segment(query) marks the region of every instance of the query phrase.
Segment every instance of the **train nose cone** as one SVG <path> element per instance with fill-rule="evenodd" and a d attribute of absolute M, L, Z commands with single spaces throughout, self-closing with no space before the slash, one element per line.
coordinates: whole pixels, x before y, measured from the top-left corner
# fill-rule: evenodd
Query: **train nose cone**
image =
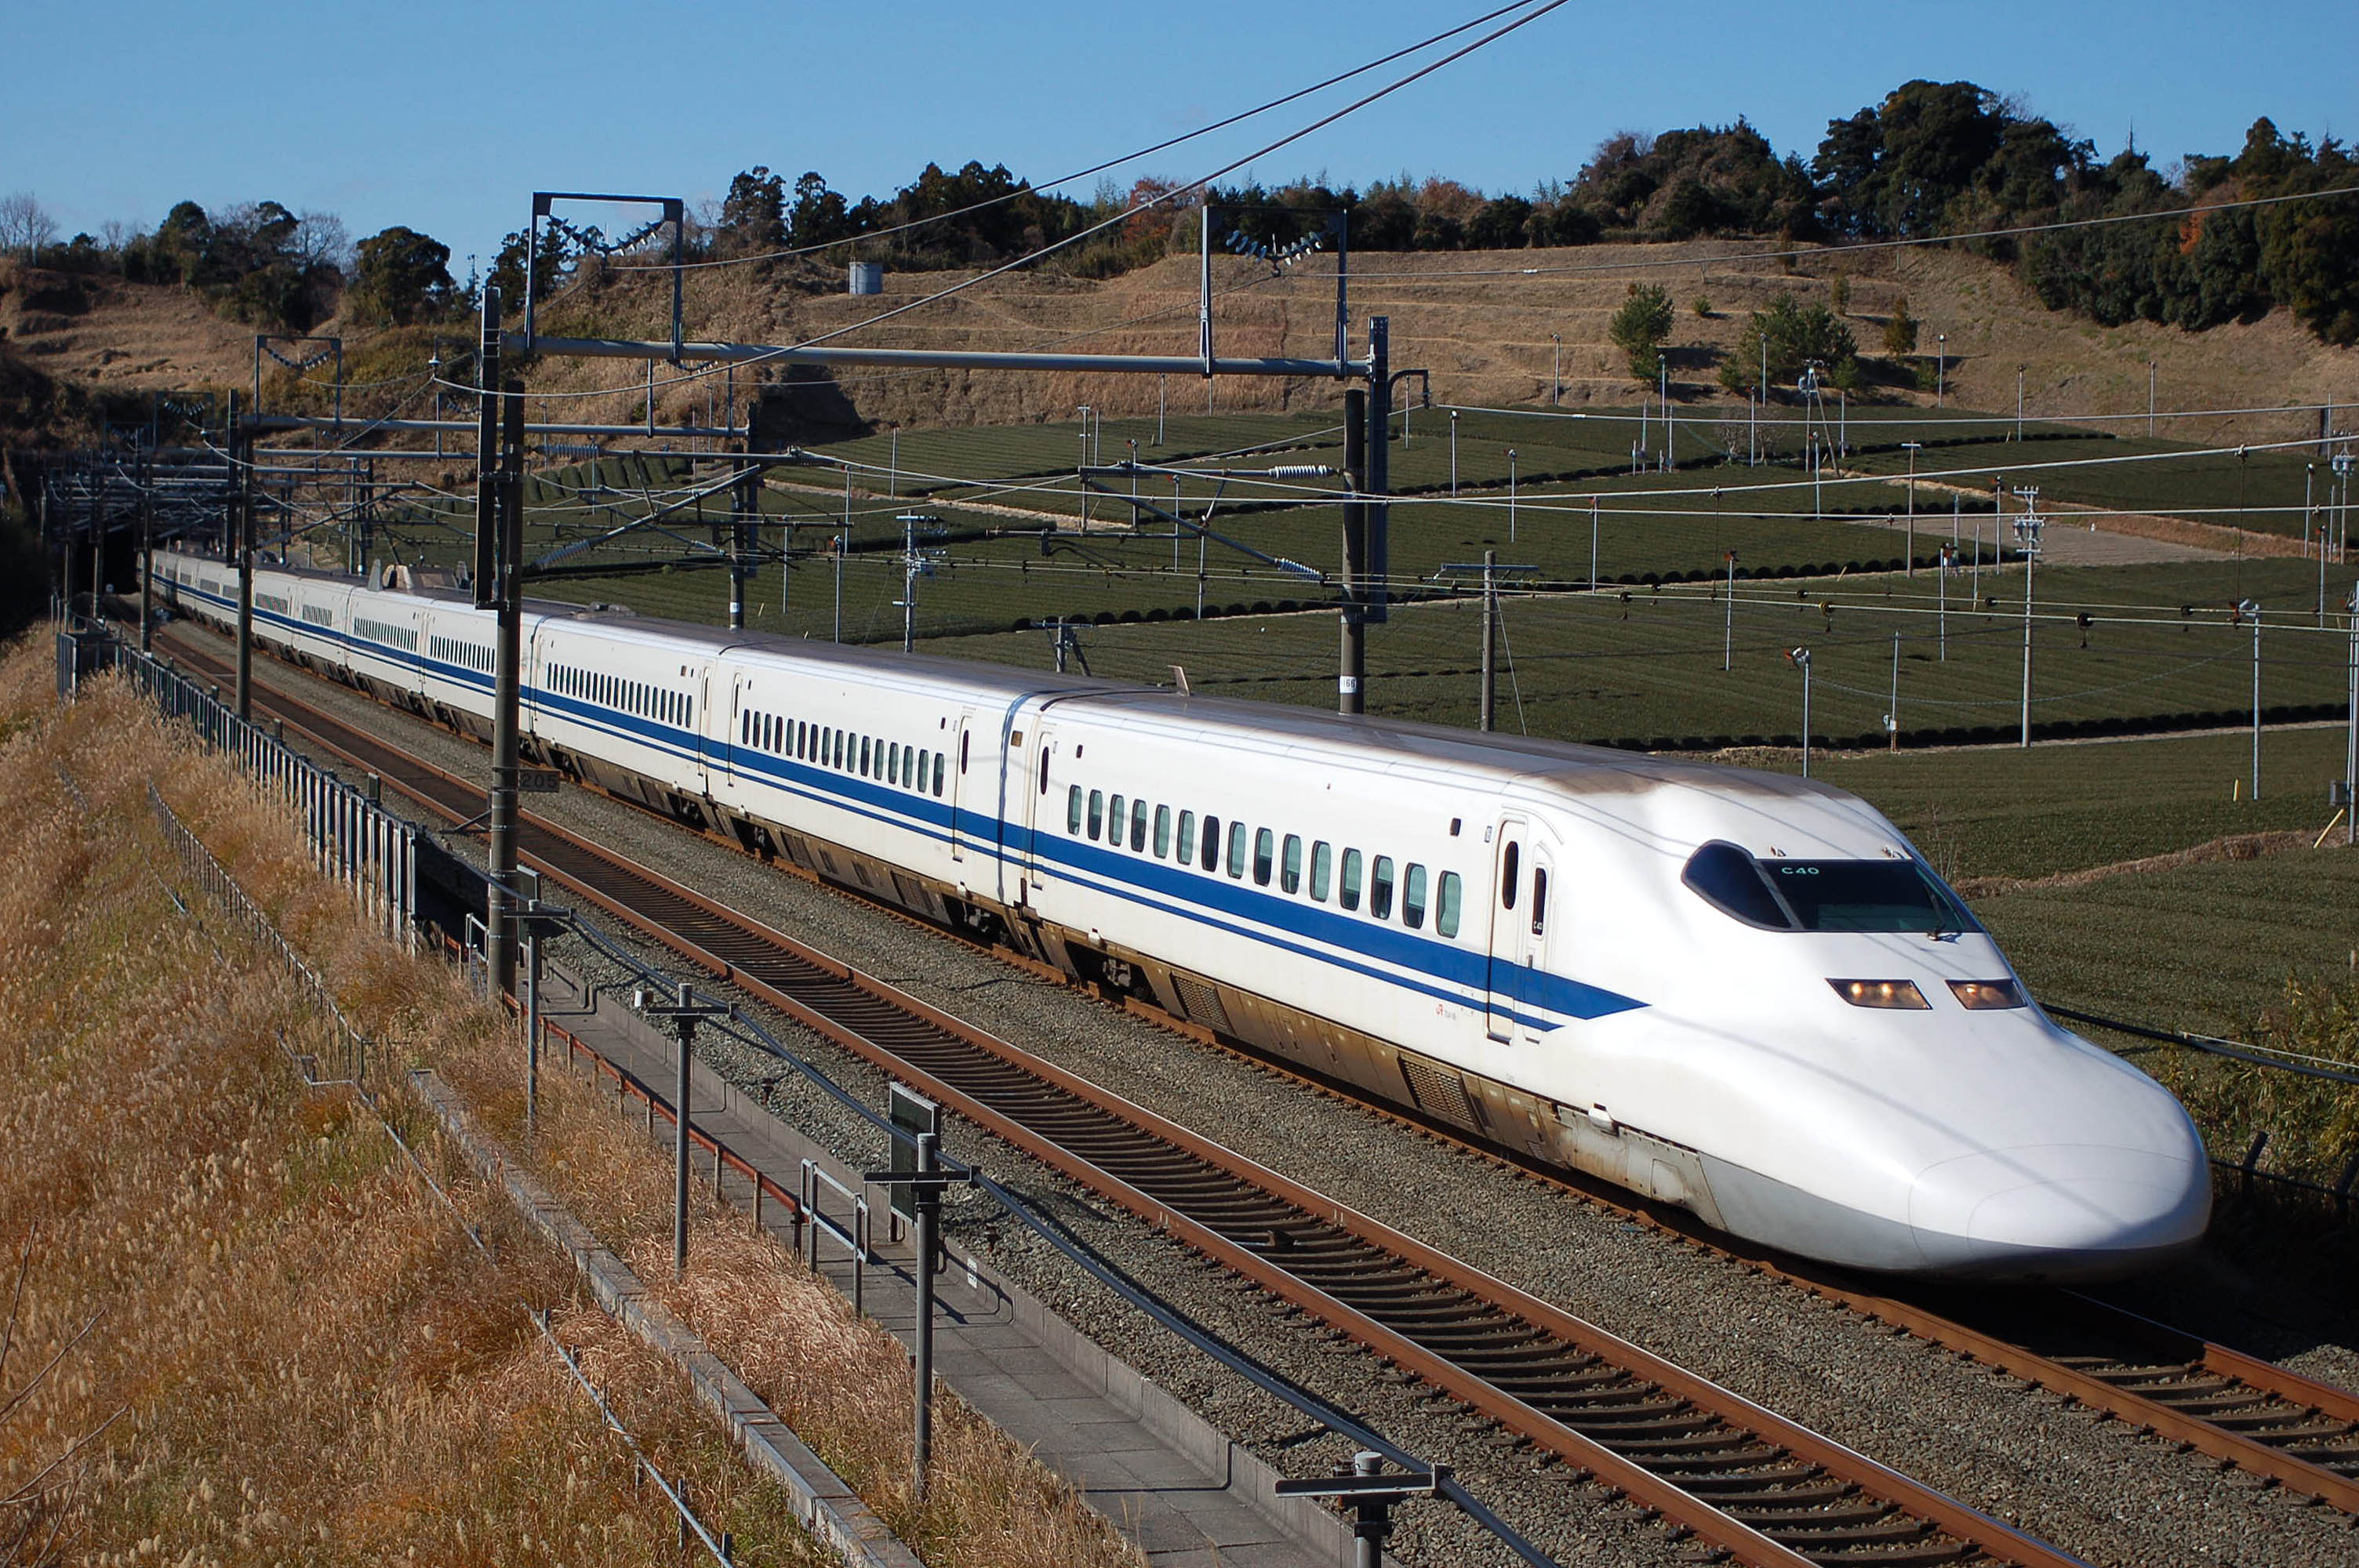
<path fill-rule="evenodd" d="M 1963 1273 L 2075 1278 L 2128 1271 L 2158 1260 L 2200 1239 L 2210 1215 L 2209 1166 L 2198 1147 L 2180 1153 L 2088 1144 L 2044 1144 L 1961 1156 L 1936 1164 L 1919 1174 L 1908 1203 L 1911 1227 L 1930 1268 Z"/>

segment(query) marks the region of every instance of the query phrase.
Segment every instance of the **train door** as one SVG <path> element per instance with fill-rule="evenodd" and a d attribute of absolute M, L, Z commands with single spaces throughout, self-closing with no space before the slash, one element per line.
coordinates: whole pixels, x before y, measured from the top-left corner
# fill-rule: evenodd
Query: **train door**
<path fill-rule="evenodd" d="M 1519 816 L 1504 816 L 1494 838 L 1495 872 L 1490 912 L 1487 972 L 1486 1031 L 1495 1041 L 1538 1040 L 1540 1031 L 1532 1003 L 1538 989 L 1533 980 L 1544 965 L 1553 896 L 1553 850 L 1534 833 L 1527 820 Z"/>
<path fill-rule="evenodd" d="M 1064 809 L 1061 799 L 1051 797 L 1052 781 L 1059 749 L 1056 735 L 1043 726 L 1036 731 L 1029 772 L 1018 784 L 1023 798 L 1016 806 L 1026 825 L 1019 860 L 1020 874 L 1016 901 L 1019 904 L 1032 903 L 1045 881 L 1045 860 L 1037 849 L 1042 835 L 1058 831 L 1058 816 Z"/>
<path fill-rule="evenodd" d="M 970 779 L 970 762 L 974 719 L 970 713 L 962 713 L 954 729 L 950 761 L 950 843 L 952 860 L 962 862 L 973 826 L 969 811 L 973 790 L 980 786 Z M 964 870 L 960 872 L 963 887 Z"/>
<path fill-rule="evenodd" d="M 745 676 L 733 673 L 730 678 L 730 703 L 722 734 L 722 748 L 724 758 L 725 777 L 732 785 L 739 782 L 738 747 L 745 737 L 745 710 L 748 694 Z"/>

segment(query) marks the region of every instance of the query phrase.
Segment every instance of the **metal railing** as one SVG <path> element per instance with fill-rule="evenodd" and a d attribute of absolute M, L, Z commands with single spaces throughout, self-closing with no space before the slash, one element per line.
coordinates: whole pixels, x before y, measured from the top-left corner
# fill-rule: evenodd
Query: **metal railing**
<path fill-rule="evenodd" d="M 321 873 L 344 883 L 378 929 L 413 951 L 417 944 L 420 828 L 377 804 L 373 784 L 364 792 L 234 712 L 211 689 L 163 661 L 111 639 L 101 660 L 158 705 L 167 718 L 186 720 L 206 745 L 237 761 L 265 791 L 292 808 Z"/>
<path fill-rule="evenodd" d="M 837 1179 L 813 1159 L 801 1160 L 798 1206 L 794 1217 L 796 1252 L 806 1255 L 807 1266 L 816 1273 L 821 1267 L 820 1236 L 832 1236 L 847 1249 L 853 1268 L 853 1301 L 855 1311 L 864 1314 L 864 1269 L 875 1260 L 870 1242 L 872 1219 L 866 1197 Z M 821 1186 L 842 1197 L 849 1205 L 852 1217 L 848 1226 L 827 1216 L 821 1204 Z"/>

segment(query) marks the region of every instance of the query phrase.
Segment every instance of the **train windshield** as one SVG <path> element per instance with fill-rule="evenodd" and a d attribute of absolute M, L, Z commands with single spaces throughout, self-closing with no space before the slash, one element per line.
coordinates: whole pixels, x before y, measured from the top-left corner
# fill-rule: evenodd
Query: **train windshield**
<path fill-rule="evenodd" d="M 1887 860 L 1758 860 L 1731 843 L 1710 843 L 1692 855 L 1681 877 L 1688 886 L 1723 911 L 1746 923 L 1773 929 L 1853 933 L 1920 933 L 1939 935 L 1981 929 L 1951 892 L 1917 861 Z"/>

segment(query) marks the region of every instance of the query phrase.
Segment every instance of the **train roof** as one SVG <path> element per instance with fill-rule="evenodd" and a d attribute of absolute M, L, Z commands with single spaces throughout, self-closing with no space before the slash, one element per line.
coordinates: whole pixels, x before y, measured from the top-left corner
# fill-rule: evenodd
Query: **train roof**
<path fill-rule="evenodd" d="M 788 663 L 841 665 L 847 672 L 897 674 L 919 684 L 941 679 L 965 687 L 972 699 L 1049 698 L 1057 708 L 1081 704 L 1100 719 L 1136 731 L 1195 741 L 1221 731 L 1242 746 L 1335 750 L 1365 758 L 1371 749 L 1385 752 L 1404 771 L 1474 769 L 1579 795 L 1625 795 L 1678 786 L 1791 802 L 1808 799 L 1829 805 L 1854 799 L 1849 793 L 1820 782 L 1773 772 L 1533 737 L 1482 732 L 1385 716 L 1348 716 L 1287 705 L 1180 693 L 1177 689 L 1002 665 L 640 616 L 624 607 L 527 600 L 527 611 L 545 620 L 692 644 L 712 656 L 726 653 Z M 470 594 L 451 588 L 418 587 L 397 592 L 456 608 L 473 608 Z M 272 570 L 353 589 L 368 585 L 346 575 L 287 565 Z"/>

